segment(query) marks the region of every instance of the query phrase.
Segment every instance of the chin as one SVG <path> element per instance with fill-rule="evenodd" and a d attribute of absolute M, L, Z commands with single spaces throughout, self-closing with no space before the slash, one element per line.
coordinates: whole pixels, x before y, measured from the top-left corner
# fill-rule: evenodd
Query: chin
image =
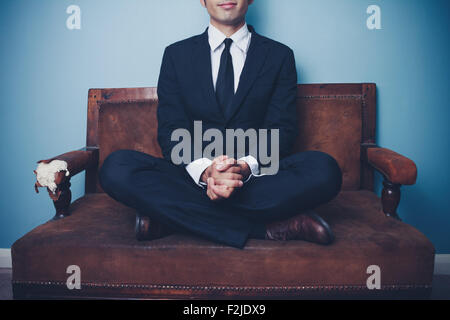
<path fill-rule="evenodd" d="M 233 25 L 237 24 L 240 20 L 239 18 L 235 17 L 229 18 L 231 17 L 226 17 L 223 19 L 219 19 L 218 21 L 223 24 L 228 25 Z"/>

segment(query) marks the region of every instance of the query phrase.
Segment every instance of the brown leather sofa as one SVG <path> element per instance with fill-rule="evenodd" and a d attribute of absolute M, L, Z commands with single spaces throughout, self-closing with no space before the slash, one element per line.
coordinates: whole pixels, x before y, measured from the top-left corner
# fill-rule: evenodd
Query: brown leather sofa
<path fill-rule="evenodd" d="M 334 200 L 317 208 L 317 212 L 328 221 L 335 232 L 336 240 L 332 246 L 322 246 L 302 241 L 280 242 L 250 239 L 243 250 L 217 244 L 190 234 L 176 234 L 152 241 L 137 241 L 145 236 L 148 221 L 144 219 L 138 225 L 135 210 L 115 201 L 102 191 L 97 178 L 97 171 L 108 154 L 118 149 L 127 148 L 162 156 L 156 137 L 157 129 L 156 113 L 157 103 L 156 88 L 90 89 L 88 101 L 87 147 L 45 160 L 61 159 L 67 162 L 70 175 L 56 174 L 57 193 L 52 196 L 56 210 L 55 218 L 37 227 L 15 242 L 12 247 L 14 298 L 72 298 L 76 297 L 147 298 L 228 298 L 381 297 L 425 297 L 430 293 L 434 263 L 434 247 L 422 233 L 398 219 L 396 211 L 400 198 L 400 185 L 414 185 L 418 171 L 413 161 L 392 151 L 377 146 L 375 142 L 376 84 L 311 84 L 298 86 L 298 116 L 300 135 L 293 151 L 316 150 L 327 152 L 337 159 L 343 173 L 343 189 Z M 86 170 L 85 195 L 71 203 L 70 177 Z M 81 270 L 81 289 L 69 290 L 65 283 L 69 275 L 66 271 L 69 265 L 78 265 Z M 370 290 L 367 286 L 369 275 L 367 268 L 372 265 L 380 266 L 382 288 Z M 374 193 L 374 168 L 385 178 L 381 198 Z"/>

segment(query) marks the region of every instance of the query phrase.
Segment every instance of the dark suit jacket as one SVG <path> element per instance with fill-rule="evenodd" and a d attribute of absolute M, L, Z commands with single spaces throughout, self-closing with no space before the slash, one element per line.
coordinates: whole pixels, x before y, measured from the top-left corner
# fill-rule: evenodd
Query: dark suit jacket
<path fill-rule="evenodd" d="M 229 116 L 225 117 L 216 100 L 212 77 L 210 50 L 207 28 L 203 33 L 174 43 L 165 48 L 157 87 L 158 101 L 158 141 L 162 149 L 164 158 L 170 161 L 172 147 L 178 143 L 171 140 L 171 135 L 174 129 L 183 128 L 189 130 L 193 138 L 193 122 L 201 119 L 203 131 L 212 128 L 216 128 L 224 132 L 225 128 L 246 130 L 250 128 L 259 129 L 279 129 L 280 142 L 279 140 L 280 159 L 289 154 L 298 131 L 296 111 L 297 76 L 294 55 L 292 50 L 288 46 L 258 34 L 251 25 L 247 25 L 252 35 L 249 48 L 239 82 L 237 91 L 232 100 Z"/>

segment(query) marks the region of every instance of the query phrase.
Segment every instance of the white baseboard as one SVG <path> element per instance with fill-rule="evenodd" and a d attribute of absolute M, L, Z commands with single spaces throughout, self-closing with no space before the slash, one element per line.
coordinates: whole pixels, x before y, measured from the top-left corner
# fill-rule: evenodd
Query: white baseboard
<path fill-rule="evenodd" d="M 445 275 L 450 275 L 450 254 L 436 254 L 435 257 L 435 265 L 434 274 Z M 10 249 L 0 249 L 0 268 L 12 268 L 11 251 Z"/>
<path fill-rule="evenodd" d="M 450 254 L 436 254 L 435 257 L 435 265 L 434 274 L 445 275 L 450 275 Z"/>
<path fill-rule="evenodd" d="M 12 268 L 11 251 L 11 249 L 0 249 L 0 268 Z"/>

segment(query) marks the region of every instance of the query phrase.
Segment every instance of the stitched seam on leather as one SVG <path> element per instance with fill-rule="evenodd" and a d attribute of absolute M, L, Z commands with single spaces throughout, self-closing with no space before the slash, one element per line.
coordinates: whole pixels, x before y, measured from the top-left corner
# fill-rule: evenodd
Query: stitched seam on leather
<path fill-rule="evenodd" d="M 133 288 L 156 289 L 177 289 L 200 290 L 220 290 L 243 291 L 267 291 L 269 290 L 278 291 L 301 290 L 299 291 L 312 290 L 369 290 L 367 286 L 359 285 L 334 285 L 312 286 L 304 285 L 306 286 L 278 286 L 244 287 L 216 286 L 202 286 L 180 285 L 157 285 L 135 284 L 119 284 L 97 283 L 81 283 L 81 287 L 91 287 L 114 288 Z M 397 285 L 382 285 L 380 290 L 396 290 L 430 288 L 433 286 L 429 285 L 418 285 L 414 284 L 408 285 L 401 284 Z M 13 284 L 28 285 L 46 285 L 65 286 L 65 282 L 41 281 L 12 281 Z"/>
<path fill-rule="evenodd" d="M 149 99 L 135 99 L 115 100 L 97 100 L 97 102 L 101 108 L 101 105 L 108 104 L 138 104 L 151 103 L 155 103 L 159 101 L 155 98 L 151 98 Z"/>
<path fill-rule="evenodd" d="M 364 100 L 362 96 L 363 95 L 318 95 L 304 96 L 298 95 L 297 98 L 302 99 L 344 99 L 342 100 L 349 99 L 360 100 Z"/>

